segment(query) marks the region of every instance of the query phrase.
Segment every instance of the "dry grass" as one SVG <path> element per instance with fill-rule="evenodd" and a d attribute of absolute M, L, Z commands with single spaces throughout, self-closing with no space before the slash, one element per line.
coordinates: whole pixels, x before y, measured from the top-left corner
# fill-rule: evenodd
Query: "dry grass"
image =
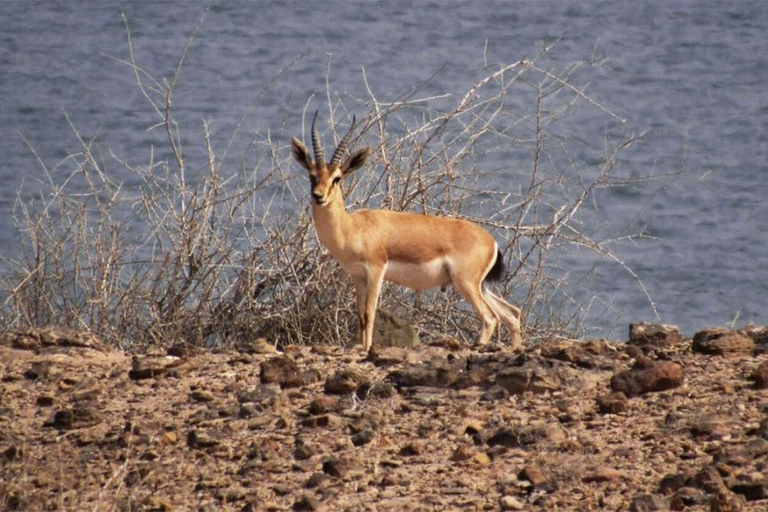
<path fill-rule="evenodd" d="M 263 335 L 278 343 L 343 343 L 355 335 L 356 326 L 350 282 L 316 241 L 307 205 L 307 184 L 290 160 L 289 136 L 302 135 L 311 98 L 302 117 L 289 118 L 286 133 L 256 134 L 242 152 L 238 170 L 229 166 L 242 122 L 224 147 L 214 149 L 206 123 L 194 157 L 183 152 L 181 130 L 174 117 L 172 98 L 184 60 L 201 25 L 197 26 L 179 60 L 175 77 L 158 80 L 136 62 L 132 50 L 126 63 L 156 120 L 153 128 L 165 132 L 165 147 L 153 148 L 145 165 L 131 165 L 73 128 L 81 146 L 56 166 L 57 176 L 66 169 L 67 179 L 57 179 L 40 159 L 41 176 L 32 202 L 22 190 L 13 210 L 21 241 L 21 255 L 6 261 L 1 283 L 3 324 L 8 328 L 54 324 L 92 331 L 121 347 L 182 341 L 210 346 Z M 539 55 L 504 65 L 487 66 L 487 75 L 465 91 L 424 98 L 418 85 L 393 102 L 379 101 L 368 84 L 376 78 L 362 75 L 369 95 L 357 98 L 327 90 L 326 144 L 347 126 L 353 113 L 364 120 L 355 144 L 368 144 L 374 149 L 368 165 L 348 186 L 348 208 L 375 207 L 471 218 L 489 229 L 499 241 L 510 271 L 498 291 L 523 307 L 526 338 L 573 335 L 591 304 L 591 295 L 557 263 L 562 253 L 583 247 L 617 261 L 595 227 L 582 225 L 580 214 L 599 188 L 626 184 L 618 169 L 619 156 L 639 138 L 624 132 L 622 119 L 584 93 L 584 86 L 570 79 L 577 68 L 601 64 L 582 61 L 559 71 L 548 68 L 547 47 Z M 456 336 L 467 341 L 475 338 L 476 319 L 454 292 L 416 293 L 386 286 L 381 304 L 419 325 L 426 336 Z M 593 145 L 574 132 L 581 118 L 604 116 L 607 133 Z M 489 170 L 488 162 L 500 162 L 503 167 Z"/>

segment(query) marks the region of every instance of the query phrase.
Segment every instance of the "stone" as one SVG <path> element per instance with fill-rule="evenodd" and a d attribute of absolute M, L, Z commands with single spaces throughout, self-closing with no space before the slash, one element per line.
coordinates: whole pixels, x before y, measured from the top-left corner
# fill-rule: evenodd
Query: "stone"
<path fill-rule="evenodd" d="M 509 398 L 510 394 L 508 390 L 501 385 L 495 384 L 485 390 L 480 397 L 480 401 L 495 401 L 504 400 Z"/>
<path fill-rule="evenodd" d="M 389 374 L 389 378 L 396 387 L 413 387 L 417 386 L 441 388 L 449 388 L 456 382 L 463 372 L 466 367 L 466 360 L 462 358 L 447 358 L 443 360 L 433 360 L 403 368 Z"/>
<path fill-rule="evenodd" d="M 556 341 L 548 341 L 541 345 L 541 356 L 550 359 L 555 359 L 571 363 L 584 368 L 594 368 L 598 365 L 594 353 L 600 350 L 596 348 L 596 343 L 589 344 L 574 340 L 558 340 Z"/>
<path fill-rule="evenodd" d="M 374 436 L 374 432 L 371 428 L 367 428 L 355 434 L 351 438 L 353 445 L 357 447 L 362 446 L 369 443 L 373 440 Z"/>
<path fill-rule="evenodd" d="M 694 336 L 692 346 L 693 352 L 711 355 L 727 356 L 740 355 L 751 355 L 755 348 L 755 343 L 753 339 L 741 333 L 723 328 L 713 328 L 697 332 Z"/>
<path fill-rule="evenodd" d="M 219 443 L 218 439 L 214 438 L 210 432 L 200 429 L 191 429 L 187 435 L 187 445 L 191 448 L 209 448 L 217 446 Z"/>
<path fill-rule="evenodd" d="M 754 384 L 755 389 L 768 389 L 768 361 L 765 361 L 755 368 L 750 377 L 750 379 Z"/>
<path fill-rule="evenodd" d="M 648 358 L 642 357 L 637 359 L 633 368 L 615 374 L 610 381 L 611 388 L 616 392 L 623 392 L 627 397 L 640 395 L 650 392 L 662 391 L 675 388 L 683 384 L 684 378 L 682 366 L 669 361 L 653 361 Z"/>
<path fill-rule="evenodd" d="M 211 402 L 215 400 L 215 396 L 210 391 L 204 390 L 194 390 L 190 393 L 190 397 L 193 401 L 202 402 Z"/>
<path fill-rule="evenodd" d="M 739 482 L 732 485 L 731 490 L 736 493 L 744 496 L 747 501 L 755 501 L 768 499 L 768 479 L 748 482 Z"/>
<path fill-rule="evenodd" d="M 761 422 L 756 432 L 756 435 L 763 439 L 764 439 L 768 440 L 768 416 L 761 421 Z"/>
<path fill-rule="evenodd" d="M 321 506 L 317 499 L 315 497 L 308 495 L 304 495 L 292 504 L 292 510 L 296 511 L 307 512 L 314 512 L 320 510 Z"/>
<path fill-rule="evenodd" d="M 626 478 L 626 474 L 623 472 L 614 468 L 606 466 L 600 466 L 591 471 L 587 472 L 582 478 L 582 481 L 586 483 L 598 483 L 615 481 Z"/>
<path fill-rule="evenodd" d="M 711 465 L 707 465 L 698 472 L 691 482 L 691 485 L 700 489 L 710 494 L 713 494 L 726 491 L 727 489 L 722 477 L 715 467 Z"/>
<path fill-rule="evenodd" d="M 653 347 L 662 348 L 684 341 L 682 332 L 677 326 L 671 325 L 642 322 L 629 325 L 629 344 L 644 348 L 649 348 Z"/>
<path fill-rule="evenodd" d="M 561 426 L 557 423 L 540 423 L 523 426 L 511 427 L 503 427 L 499 429 L 487 439 L 488 446 L 501 446 L 514 448 L 523 447 L 544 443 L 560 444 L 567 439 L 567 435 Z"/>
<path fill-rule="evenodd" d="M 604 414 L 617 414 L 622 412 L 626 412 L 628 401 L 627 397 L 624 392 L 619 391 L 596 397 L 596 401 L 599 413 Z"/>
<path fill-rule="evenodd" d="M 378 309 L 374 323 L 373 342 L 373 346 L 378 348 L 387 347 L 392 347 L 413 348 L 419 344 L 418 332 L 416 328 L 390 312 L 384 309 Z"/>
<path fill-rule="evenodd" d="M 264 338 L 259 338 L 255 340 L 243 340 L 238 342 L 234 347 L 237 351 L 251 355 L 260 354 L 260 355 L 267 354 L 271 355 L 277 353 L 277 350 L 274 344 L 269 342 Z"/>
<path fill-rule="evenodd" d="M 501 510 L 507 511 L 512 510 L 524 510 L 526 505 L 513 496 L 505 495 L 500 500 L 500 506 Z"/>
<path fill-rule="evenodd" d="M 411 348 L 397 347 L 379 347 L 374 344 L 368 355 L 368 360 L 378 367 L 387 367 L 407 363 L 413 364 L 418 362 L 419 356 Z"/>
<path fill-rule="evenodd" d="M 643 512 L 670 511 L 670 502 L 665 498 L 656 494 L 640 494 L 642 495 L 635 496 L 632 501 L 629 508 L 630 512 Z"/>
<path fill-rule="evenodd" d="M 129 372 L 129 378 L 136 380 L 155 378 L 165 375 L 172 371 L 178 371 L 186 367 L 187 359 L 179 357 L 167 355 L 161 356 L 146 355 L 142 356 L 134 356 L 132 359 L 132 368 Z"/>
<path fill-rule="evenodd" d="M 85 404 L 81 404 L 71 408 L 62 409 L 56 412 L 51 420 L 44 425 L 48 426 L 61 430 L 71 430 L 90 427 L 101 423 L 103 419 L 100 413 L 92 406 Z"/>
<path fill-rule="evenodd" d="M 296 387 L 303 385 L 299 373 L 299 368 L 295 361 L 289 356 L 277 356 L 262 362 L 260 366 L 261 371 L 260 376 L 262 383 L 277 383 L 281 388 Z"/>
<path fill-rule="evenodd" d="M 339 406 L 339 399 L 325 395 L 321 395 L 311 401 L 309 405 L 309 413 L 313 415 L 319 415 L 336 410 Z"/>
<path fill-rule="evenodd" d="M 659 484 L 658 492 L 665 495 L 669 495 L 674 493 L 678 490 L 686 485 L 690 479 L 690 476 L 684 473 L 672 473 L 664 476 Z"/>
<path fill-rule="evenodd" d="M 517 368 L 510 368 L 503 370 L 496 375 L 495 384 L 503 388 L 510 394 L 521 394 L 528 390 L 533 376 L 533 370 L 529 367 L 521 367 Z"/>
<path fill-rule="evenodd" d="M 710 499 L 709 495 L 701 490 L 693 487 L 685 486 L 675 492 L 670 498 L 670 507 L 674 510 L 683 510 L 689 507 L 701 506 L 709 503 Z"/>
<path fill-rule="evenodd" d="M 356 457 L 346 455 L 342 455 L 338 457 L 331 457 L 323 461 L 322 468 L 323 472 L 327 475 L 343 479 L 351 473 L 360 470 L 362 467 Z"/>
<path fill-rule="evenodd" d="M 746 505 L 746 501 L 744 497 L 731 491 L 726 490 L 718 493 L 713 497 L 710 503 L 710 512 L 741 512 Z"/>
<path fill-rule="evenodd" d="M 346 368 L 337 371 L 326 379 L 324 387 L 326 393 L 333 394 L 349 394 L 357 390 L 358 387 L 365 382 L 367 382 L 367 378 L 359 372 L 352 369 Z"/>
<path fill-rule="evenodd" d="M 343 420 L 338 415 L 327 413 L 329 414 L 324 414 L 315 416 L 311 416 L 302 420 L 300 424 L 304 427 L 315 428 L 323 427 L 321 428 L 338 428 L 343 424 Z"/>

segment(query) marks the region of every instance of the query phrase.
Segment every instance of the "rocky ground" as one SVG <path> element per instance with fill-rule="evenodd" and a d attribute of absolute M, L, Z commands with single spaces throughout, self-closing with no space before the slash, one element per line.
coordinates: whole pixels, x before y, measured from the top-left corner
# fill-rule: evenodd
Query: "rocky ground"
<path fill-rule="evenodd" d="M 632 326 L 629 341 L 549 341 L 515 355 L 501 350 L 472 351 L 450 339 L 433 346 L 387 347 L 366 360 L 358 349 L 331 347 L 289 347 L 282 353 L 264 339 L 216 352 L 177 346 L 163 353 L 132 355 L 108 349 L 87 335 L 56 328 L 8 334 L 0 341 L 0 510 L 234 511 L 341 510 L 450 511 L 503 510 L 583 511 L 588 510 L 768 510 L 768 328 L 707 330 L 685 340 L 676 328 L 643 324 Z"/>

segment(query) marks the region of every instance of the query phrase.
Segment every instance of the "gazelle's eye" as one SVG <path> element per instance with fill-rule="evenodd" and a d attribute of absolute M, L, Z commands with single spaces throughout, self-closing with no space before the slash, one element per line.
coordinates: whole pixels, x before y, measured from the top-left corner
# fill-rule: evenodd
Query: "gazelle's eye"
<path fill-rule="evenodd" d="M 338 176 L 334 178 L 332 183 L 334 186 L 339 184 L 341 180 L 341 178 L 342 177 Z"/>

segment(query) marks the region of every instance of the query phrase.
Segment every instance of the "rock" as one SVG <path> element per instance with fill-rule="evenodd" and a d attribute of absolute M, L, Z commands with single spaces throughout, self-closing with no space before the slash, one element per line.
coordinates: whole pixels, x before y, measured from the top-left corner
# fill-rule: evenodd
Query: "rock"
<path fill-rule="evenodd" d="M 512 427 L 503 427 L 499 429 L 491 436 L 487 440 L 488 446 L 523 447 L 541 443 L 548 443 L 559 444 L 563 442 L 567 439 L 566 433 L 558 423 L 542 423 L 524 426 Z"/>
<path fill-rule="evenodd" d="M 744 497 L 733 492 L 727 490 L 718 493 L 713 497 L 710 503 L 710 512 L 739 512 L 743 510 L 746 505 L 746 501 Z"/>
<path fill-rule="evenodd" d="M 86 404 L 82 404 L 71 408 L 62 409 L 56 412 L 53 418 L 44 425 L 61 430 L 70 430 L 90 427 L 101 423 L 103 419 L 99 412 L 92 407 Z"/>
<path fill-rule="evenodd" d="M 433 360 L 399 369 L 389 375 L 389 378 L 396 387 L 413 387 L 418 386 L 442 388 L 447 388 L 452 386 L 458 379 L 466 367 L 466 360 L 461 358 L 447 358 L 444 360 Z"/>
<path fill-rule="evenodd" d="M 423 444 L 418 442 L 410 442 L 403 446 L 399 451 L 399 455 L 407 457 L 416 456 L 420 456 L 424 453 L 425 449 Z"/>
<path fill-rule="evenodd" d="M 507 495 L 500 498 L 500 506 L 501 510 L 507 511 L 512 510 L 525 510 L 525 504 L 521 502 L 516 498 L 512 496 Z"/>
<path fill-rule="evenodd" d="M 343 420 L 338 416 L 334 414 L 321 414 L 323 415 L 311 416 L 302 420 L 301 423 L 302 427 L 316 428 L 320 427 L 325 428 L 337 428 L 343 425 Z"/>
<path fill-rule="evenodd" d="M 731 486 L 732 491 L 745 497 L 747 501 L 754 501 L 768 499 L 768 478 L 756 481 L 748 482 L 738 482 Z"/>
<path fill-rule="evenodd" d="M 333 394 L 349 394 L 357 390 L 360 385 L 367 382 L 367 378 L 359 372 L 348 368 L 336 371 L 333 375 L 329 376 L 326 380 L 324 388 L 326 393 Z"/>
<path fill-rule="evenodd" d="M 167 374 L 172 371 L 178 371 L 186 367 L 187 359 L 168 355 L 162 356 L 144 355 L 146 356 L 134 356 L 132 359 L 132 368 L 129 372 L 129 377 L 134 380 L 138 380 L 156 378 Z"/>
<path fill-rule="evenodd" d="M 245 417 L 252 415 L 246 411 L 251 408 L 254 412 L 276 411 L 286 405 L 286 400 L 278 384 L 261 384 L 247 390 L 237 393 L 237 399 L 240 404 L 250 406 L 245 410 L 241 409 L 241 414 L 245 412 Z"/>
<path fill-rule="evenodd" d="M 764 353 L 768 350 L 768 326 L 760 326 L 748 325 L 741 330 L 741 332 L 752 339 L 755 343 L 759 352 Z"/>
<path fill-rule="evenodd" d="M 635 396 L 651 392 L 667 390 L 680 386 L 684 380 L 682 367 L 675 363 L 667 361 L 653 361 L 642 356 L 636 362 L 632 369 L 617 373 L 611 379 L 610 383 L 613 390 L 617 392 L 622 392 L 628 396 Z"/>
<path fill-rule="evenodd" d="M 510 393 L 504 387 L 497 384 L 495 384 L 485 391 L 484 391 L 480 398 L 481 401 L 493 401 L 504 400 L 510 397 Z"/>
<path fill-rule="evenodd" d="M 685 486 L 675 492 L 670 499 L 670 507 L 674 510 L 683 510 L 689 507 L 701 506 L 709 503 L 710 499 L 709 495 L 699 489 L 693 487 Z"/>
<path fill-rule="evenodd" d="M 193 401 L 202 402 L 211 402 L 215 400 L 215 396 L 210 391 L 197 389 L 190 392 L 190 397 Z"/>
<path fill-rule="evenodd" d="M 755 342 L 749 337 L 738 332 L 729 330 L 722 328 L 713 328 L 697 332 L 694 336 L 692 347 L 693 352 L 711 355 L 729 356 L 732 355 L 747 355 L 752 354 L 755 348 Z"/>
<path fill-rule="evenodd" d="M 756 435 L 763 439 L 764 439 L 768 440 L 768 416 L 761 421 L 761 422 L 756 432 Z"/>
<path fill-rule="evenodd" d="M 0 337 L 0 344 L 23 350 L 39 350 L 45 347 L 71 347 L 92 349 L 102 352 L 107 351 L 106 347 L 102 344 L 98 336 L 90 332 L 77 330 L 66 327 L 42 327 L 7 333 Z"/>
<path fill-rule="evenodd" d="M 671 510 L 669 501 L 665 498 L 656 494 L 640 494 L 642 495 L 635 496 L 632 501 L 629 508 L 630 512 L 644 512 L 667 511 Z"/>
<path fill-rule="evenodd" d="M 756 389 L 768 389 L 768 361 L 765 361 L 755 368 L 750 377 L 753 382 Z"/>
<path fill-rule="evenodd" d="M 598 396 L 597 401 L 598 411 L 602 414 L 617 414 L 622 412 L 626 412 L 628 401 L 627 397 L 624 392 L 619 391 L 604 395 Z"/>
<path fill-rule="evenodd" d="M 351 438 L 353 445 L 357 447 L 362 446 L 369 443 L 373 440 L 374 436 L 374 432 L 371 428 L 367 428 L 355 434 Z"/>
<path fill-rule="evenodd" d="M 262 383 L 276 383 L 282 388 L 297 387 L 302 385 L 302 381 L 299 375 L 299 368 L 295 361 L 289 356 L 277 356 L 262 362 L 260 366 L 261 372 L 260 377 Z"/>
<path fill-rule="evenodd" d="M 388 382 L 377 382 L 373 383 L 365 382 L 360 385 L 356 391 L 356 396 L 361 400 L 365 400 L 370 398 L 381 399 L 386 399 L 391 398 L 397 395 L 397 392 L 394 386 Z"/>
<path fill-rule="evenodd" d="M 529 366 L 528 368 L 521 367 L 517 368 L 510 368 L 503 370 L 496 375 L 495 384 L 506 390 L 510 394 L 521 394 L 529 388 L 533 375 L 533 370 Z"/>
<path fill-rule="evenodd" d="M 292 510 L 297 511 L 308 512 L 312 512 L 319 511 L 321 507 L 320 503 L 318 501 L 315 497 L 308 495 L 304 495 L 292 504 Z"/>
<path fill-rule="evenodd" d="M 277 351 L 274 344 L 268 341 L 264 338 L 259 338 L 255 340 L 246 340 L 240 341 L 235 345 L 235 349 L 240 352 L 253 355 L 258 354 L 275 354 Z"/>
<path fill-rule="evenodd" d="M 374 324 L 373 342 L 373 346 L 378 348 L 389 347 L 413 348 L 419 344 L 418 332 L 416 328 L 388 311 L 380 308 L 377 312 Z"/>
<path fill-rule="evenodd" d="M 339 399 L 325 395 L 321 395 L 311 401 L 309 405 L 309 413 L 313 415 L 319 415 L 336 410 L 339 406 Z"/>
<path fill-rule="evenodd" d="M 629 344 L 643 348 L 650 348 L 652 347 L 663 348 L 675 343 L 681 342 L 683 339 L 682 331 L 675 325 L 656 324 L 644 322 L 629 325 Z"/>
<path fill-rule="evenodd" d="M 659 484 L 659 488 L 658 492 L 665 495 L 669 495 L 674 493 L 678 490 L 686 485 L 690 480 L 690 475 L 683 473 L 676 473 L 670 474 L 664 476 Z"/>
<path fill-rule="evenodd" d="M 353 472 L 359 471 L 362 467 L 355 456 L 342 455 L 338 457 L 331 457 L 323 461 L 322 468 L 323 472 L 328 475 L 339 478 L 344 478 Z"/>
<path fill-rule="evenodd" d="M 623 472 L 614 468 L 606 466 L 601 466 L 591 471 L 587 472 L 582 478 L 582 481 L 586 483 L 598 483 L 615 481 L 626 478 L 626 474 Z"/>
<path fill-rule="evenodd" d="M 368 360 L 378 367 L 386 367 L 406 363 L 413 364 L 419 362 L 419 356 L 415 353 L 413 349 L 401 347 L 379 347 L 374 344 L 368 356 Z"/>
<path fill-rule="evenodd" d="M 187 445 L 191 448 L 209 448 L 217 446 L 219 443 L 218 439 L 214 438 L 212 434 L 206 430 L 196 429 L 191 429 L 187 435 Z"/>
<path fill-rule="evenodd" d="M 721 492 L 728 490 L 720 474 L 714 466 L 708 465 L 701 469 L 691 481 L 691 485 L 700 489 L 710 494 Z"/>
<path fill-rule="evenodd" d="M 739 445 L 731 446 L 725 445 L 713 455 L 713 462 L 716 466 L 721 463 L 733 467 L 742 467 L 747 466 L 754 460 L 768 456 L 768 441 L 761 438 L 757 438 L 751 440 L 744 445 Z"/>

